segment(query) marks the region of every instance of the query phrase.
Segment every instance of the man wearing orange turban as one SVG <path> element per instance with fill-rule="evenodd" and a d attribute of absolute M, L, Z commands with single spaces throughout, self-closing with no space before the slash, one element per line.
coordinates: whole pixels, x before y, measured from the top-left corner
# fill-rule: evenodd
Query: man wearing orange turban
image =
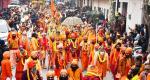
<path fill-rule="evenodd" d="M 109 62 L 109 58 L 107 53 L 106 52 L 102 47 L 99 51 L 95 52 L 94 60 L 95 64 L 95 66 L 97 66 L 99 68 L 98 71 L 99 76 L 103 79 L 105 76 L 106 78 L 106 72 L 110 70 Z"/>
<path fill-rule="evenodd" d="M 71 59 L 71 51 L 70 47 L 71 49 L 70 43 L 71 41 L 70 36 L 70 32 L 69 31 L 65 31 L 66 39 L 65 44 L 64 42 L 65 51 L 66 55 L 65 53 L 66 58 L 65 56 L 66 60 L 65 58 L 67 64 L 68 63 L 69 63 Z"/>
<path fill-rule="evenodd" d="M 43 80 L 42 77 L 41 77 L 39 72 L 36 68 L 36 62 L 32 60 L 28 62 L 27 65 L 28 69 L 24 71 L 23 70 L 22 80 Z"/>
<path fill-rule="evenodd" d="M 30 54 L 32 55 L 25 61 L 24 67 L 24 71 L 28 69 L 28 62 L 33 61 L 36 63 L 36 68 L 35 68 L 39 73 L 40 77 L 42 73 L 42 70 L 40 62 L 38 58 L 39 51 L 38 53 L 38 51 L 34 51 Z"/>
<path fill-rule="evenodd" d="M 110 57 L 110 67 L 113 75 L 116 76 L 117 72 L 116 72 L 118 68 L 118 65 L 119 57 L 121 53 L 121 43 L 119 42 L 117 43 L 116 43 L 115 47 L 111 50 Z M 116 80 L 116 77 L 113 78 Z"/>
<path fill-rule="evenodd" d="M 77 40 L 77 35 L 74 31 L 73 34 L 72 32 L 70 36 L 71 38 L 70 43 L 71 51 L 72 57 L 71 55 L 72 59 L 78 58 L 77 57 L 78 46 L 79 44 Z"/>
<path fill-rule="evenodd" d="M 94 54 L 94 52 L 96 40 L 95 36 L 91 38 L 90 43 L 90 52 L 88 64 L 93 64 Z"/>
<path fill-rule="evenodd" d="M 11 70 L 12 72 L 11 67 L 10 57 L 10 53 L 11 52 L 7 51 L 6 52 L 5 51 L 3 55 L 3 59 L 1 63 L 2 68 L 1 66 L 2 69 L 1 78 L 0 80 L 6 80 L 8 78 L 12 79 L 12 74 Z"/>
<path fill-rule="evenodd" d="M 82 80 L 82 71 L 78 66 L 78 60 L 77 59 L 73 59 L 73 60 L 70 67 L 67 71 L 68 71 L 69 80 Z"/>
<path fill-rule="evenodd" d="M 68 74 L 66 69 L 62 69 L 60 72 L 60 76 L 58 80 L 70 80 L 68 78 Z"/>
<path fill-rule="evenodd" d="M 48 62 L 49 66 L 48 68 L 52 68 L 52 66 L 53 66 L 55 61 L 54 58 L 54 49 L 55 45 L 54 47 L 55 37 L 54 36 L 50 36 L 49 43 L 49 47 L 50 53 L 48 58 Z"/>
<path fill-rule="evenodd" d="M 84 37 L 83 41 L 80 43 L 81 48 L 82 46 L 81 51 L 81 58 L 82 70 L 86 70 L 88 66 L 88 63 L 87 63 L 89 59 L 87 58 L 89 58 L 90 48 L 89 46 L 87 37 Z"/>
<path fill-rule="evenodd" d="M 59 77 L 60 75 L 60 70 L 65 67 L 65 53 L 63 47 L 63 43 L 59 43 L 59 45 L 57 45 L 58 52 L 55 54 L 55 67 L 56 65 L 55 72 L 56 76 Z"/>
<path fill-rule="evenodd" d="M 19 47 L 21 48 L 17 51 L 16 56 L 17 60 L 16 58 L 17 65 L 16 63 L 16 75 L 15 73 L 16 80 L 22 80 L 22 76 L 24 65 L 24 63 L 27 58 L 28 57 L 27 52 L 24 48 L 23 50 L 23 47 Z M 20 51 L 19 52 L 19 50 L 20 50 Z"/>
<path fill-rule="evenodd" d="M 10 53 L 10 58 L 11 64 L 14 68 L 16 64 L 16 55 L 15 55 L 18 49 L 19 49 L 20 43 L 19 39 L 17 35 L 17 32 L 15 31 L 14 30 L 11 34 L 11 36 L 8 40 L 8 44 L 10 49 L 11 55 Z"/>
<path fill-rule="evenodd" d="M 126 47 L 128 48 L 124 47 L 124 49 L 122 46 L 121 53 L 119 58 L 118 67 L 118 71 L 117 69 L 118 75 L 121 77 L 118 77 L 119 79 L 124 80 L 124 77 L 127 77 L 128 73 L 131 68 L 131 60 L 132 48 L 130 47 Z"/>
<path fill-rule="evenodd" d="M 88 79 L 93 80 L 101 80 L 99 75 L 98 72 L 98 67 L 93 65 L 89 65 L 87 71 L 87 72 L 84 77 L 83 80 L 90 80 Z"/>
<path fill-rule="evenodd" d="M 18 50 L 16 54 L 16 59 L 17 57 L 16 62 L 17 62 L 16 67 L 16 75 L 15 73 L 16 80 L 22 80 L 23 66 L 24 68 L 23 61 L 23 55 L 21 54 L 19 50 Z"/>
<path fill-rule="evenodd" d="M 48 71 L 46 75 L 47 79 L 48 80 L 54 80 L 55 74 L 55 72 L 53 71 Z"/>
<path fill-rule="evenodd" d="M 46 33 L 42 33 L 42 38 L 39 38 L 40 49 L 41 53 L 41 57 L 40 58 L 42 67 L 45 68 L 46 68 L 45 63 L 46 54 L 48 47 L 48 40 L 46 36 Z"/>

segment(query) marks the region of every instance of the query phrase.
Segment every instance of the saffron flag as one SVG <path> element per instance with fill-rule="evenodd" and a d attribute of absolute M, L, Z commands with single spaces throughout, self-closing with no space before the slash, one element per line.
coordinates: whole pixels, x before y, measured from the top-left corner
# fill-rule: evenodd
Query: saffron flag
<path fill-rule="evenodd" d="M 51 16 L 55 17 L 53 16 L 55 16 L 56 8 L 54 0 L 51 0 L 50 8 L 51 10 Z"/>

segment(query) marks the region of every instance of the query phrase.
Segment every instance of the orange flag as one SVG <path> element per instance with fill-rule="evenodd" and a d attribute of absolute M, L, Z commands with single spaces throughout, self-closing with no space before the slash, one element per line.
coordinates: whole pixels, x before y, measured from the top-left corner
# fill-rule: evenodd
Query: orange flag
<path fill-rule="evenodd" d="M 56 8 L 54 0 L 51 0 L 50 8 L 51 10 L 51 15 L 54 17 L 55 16 Z"/>

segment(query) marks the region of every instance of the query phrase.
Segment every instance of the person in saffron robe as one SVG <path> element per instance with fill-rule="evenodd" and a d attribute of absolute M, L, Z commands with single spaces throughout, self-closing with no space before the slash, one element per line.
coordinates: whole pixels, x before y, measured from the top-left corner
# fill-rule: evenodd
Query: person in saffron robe
<path fill-rule="evenodd" d="M 55 72 L 53 71 L 48 71 L 46 74 L 47 80 L 54 80 L 55 74 Z"/>
<path fill-rule="evenodd" d="M 94 65 L 94 61 L 93 63 L 94 59 L 94 52 L 96 48 L 95 42 L 96 44 L 96 39 L 97 38 L 93 37 L 90 42 L 91 43 L 90 46 L 90 52 L 88 64 L 91 65 L 89 64 Z M 98 45 L 97 48 L 99 47 Z"/>
<path fill-rule="evenodd" d="M 38 51 L 39 47 L 38 39 L 37 41 L 38 36 L 35 32 L 34 34 L 33 32 L 30 44 L 30 49 L 31 53 L 33 51 Z"/>
<path fill-rule="evenodd" d="M 46 36 L 46 33 L 42 33 L 42 38 L 40 39 L 41 53 L 41 57 L 40 58 L 42 67 L 45 68 L 46 68 L 45 63 L 46 54 L 48 46 L 48 40 Z"/>
<path fill-rule="evenodd" d="M 67 71 L 68 72 L 69 80 L 82 80 L 82 71 L 78 66 L 78 60 L 77 59 L 73 59 L 73 60 L 70 67 Z"/>
<path fill-rule="evenodd" d="M 69 80 L 67 70 L 66 69 L 62 69 L 60 72 L 60 76 L 58 80 Z"/>
<path fill-rule="evenodd" d="M 32 55 L 26 60 L 24 66 L 24 70 L 23 68 L 24 71 L 28 69 L 28 62 L 32 61 L 32 59 L 35 63 L 36 61 L 36 69 L 39 73 L 40 77 L 42 73 L 42 70 L 40 62 L 38 58 L 39 51 L 38 53 L 38 51 L 34 51 L 30 54 Z"/>
<path fill-rule="evenodd" d="M 67 57 L 66 50 L 67 42 L 66 35 L 64 33 L 61 35 L 61 39 L 60 43 L 63 44 L 63 49 L 59 51 L 61 51 L 61 53 L 63 53 L 64 60 L 63 63 L 64 61 L 63 67 L 66 67 L 67 63 Z"/>
<path fill-rule="evenodd" d="M 109 37 L 106 42 L 106 46 L 105 49 L 108 54 L 109 56 L 112 48 L 112 41 Z M 107 35 L 106 34 L 106 36 L 107 36 Z"/>
<path fill-rule="evenodd" d="M 130 47 L 126 47 L 128 48 L 124 47 L 124 50 L 122 47 L 122 52 L 121 52 L 119 61 L 118 65 L 119 63 L 118 68 L 118 72 L 117 70 L 118 74 L 119 76 L 120 74 L 120 78 L 118 76 L 119 79 L 123 80 L 126 76 L 127 78 L 128 73 L 131 68 L 131 63 L 132 55 L 131 57 L 132 52 L 132 48 Z"/>
<path fill-rule="evenodd" d="M 11 30 L 8 34 L 7 40 L 10 41 L 8 40 L 12 38 L 12 33 L 16 32 L 17 33 L 17 37 L 19 38 L 17 31 L 14 29 L 16 28 L 11 28 Z"/>
<path fill-rule="evenodd" d="M 27 63 L 28 69 L 24 71 L 23 72 L 22 79 L 20 80 L 43 80 L 41 76 L 40 75 L 38 70 L 36 70 L 36 62 L 35 62 L 32 60 Z"/>
<path fill-rule="evenodd" d="M 98 72 L 98 67 L 93 65 L 89 65 L 86 73 L 83 79 L 84 80 L 90 80 L 88 79 L 93 80 L 101 80 L 101 79 Z"/>
<path fill-rule="evenodd" d="M 19 44 L 20 46 L 19 42 L 19 38 L 17 36 L 17 32 L 12 32 L 12 36 L 13 37 L 9 38 L 8 42 L 11 54 L 10 55 L 10 59 L 12 67 L 15 67 L 16 63 L 16 55 L 15 55 L 19 48 Z"/>
<path fill-rule="evenodd" d="M 96 52 L 94 57 L 95 61 L 94 59 L 95 66 L 97 66 L 99 68 L 98 71 L 99 74 L 102 79 L 105 77 L 106 77 L 106 72 L 110 70 L 109 62 L 109 58 L 107 53 L 106 52 L 102 47 L 98 52 Z"/>
<path fill-rule="evenodd" d="M 90 47 L 89 46 L 87 37 L 84 37 L 84 39 L 80 44 L 81 48 L 82 46 L 81 51 L 81 60 L 82 66 L 82 70 L 86 70 L 88 66 L 88 62 L 87 64 L 88 61 L 90 50 L 89 51 Z"/>
<path fill-rule="evenodd" d="M 27 36 L 27 32 L 25 30 L 22 34 L 22 35 L 19 40 L 20 40 L 20 46 L 21 46 L 28 52 L 28 56 L 32 55 L 30 54 L 29 41 Z"/>
<path fill-rule="evenodd" d="M 61 42 L 57 47 L 58 51 L 59 50 L 55 55 L 55 66 L 56 66 L 55 70 L 55 74 L 58 78 L 60 75 L 60 70 L 65 67 L 64 64 L 65 59 L 64 61 L 65 55 L 63 51 L 63 44 Z"/>
<path fill-rule="evenodd" d="M 22 76 L 24 64 L 24 57 L 28 54 L 25 54 L 20 51 L 19 50 L 16 54 L 16 59 L 17 57 L 16 62 L 17 62 L 16 67 L 16 75 L 15 73 L 16 80 L 22 80 Z"/>
<path fill-rule="evenodd" d="M 10 80 L 12 80 L 12 74 L 11 70 L 12 72 L 11 67 L 10 57 L 10 53 L 11 52 L 7 51 L 3 53 L 3 59 L 1 63 L 1 70 L 2 68 L 1 79 L 0 80 L 7 80 L 5 79 L 10 78 Z"/>
<path fill-rule="evenodd" d="M 53 68 L 54 62 L 54 46 L 53 45 L 55 40 L 54 36 L 51 36 L 49 42 L 49 47 L 50 51 L 49 49 L 50 52 L 49 57 L 48 61 L 49 59 L 49 69 L 52 68 Z"/>
<path fill-rule="evenodd" d="M 77 38 L 77 34 L 75 33 L 71 33 L 71 35 L 70 35 L 72 40 L 70 42 L 71 52 L 72 56 L 71 54 L 72 59 L 77 59 L 77 53 L 78 47 L 78 43 L 76 39 Z"/>
<path fill-rule="evenodd" d="M 65 49 L 66 53 L 66 63 L 69 63 L 71 59 L 71 53 L 70 46 L 69 43 L 70 45 L 70 41 L 71 39 L 69 37 L 70 32 L 69 31 L 65 31 L 66 37 Z"/>
<path fill-rule="evenodd" d="M 121 53 L 121 43 L 119 41 L 118 44 L 117 42 L 114 48 L 114 49 L 111 50 L 110 57 L 110 68 L 114 77 L 115 80 L 116 80 L 116 77 L 115 77 L 117 73 L 116 70 L 117 72 L 118 67 L 119 57 Z"/>

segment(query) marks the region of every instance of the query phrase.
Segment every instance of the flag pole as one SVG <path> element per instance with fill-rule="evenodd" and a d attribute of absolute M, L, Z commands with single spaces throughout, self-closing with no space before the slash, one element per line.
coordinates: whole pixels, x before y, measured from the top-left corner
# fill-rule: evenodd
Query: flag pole
<path fill-rule="evenodd" d="M 98 24 L 96 24 L 96 43 L 97 45 L 98 37 L 97 32 L 98 28 L 97 30 L 98 27 Z"/>

